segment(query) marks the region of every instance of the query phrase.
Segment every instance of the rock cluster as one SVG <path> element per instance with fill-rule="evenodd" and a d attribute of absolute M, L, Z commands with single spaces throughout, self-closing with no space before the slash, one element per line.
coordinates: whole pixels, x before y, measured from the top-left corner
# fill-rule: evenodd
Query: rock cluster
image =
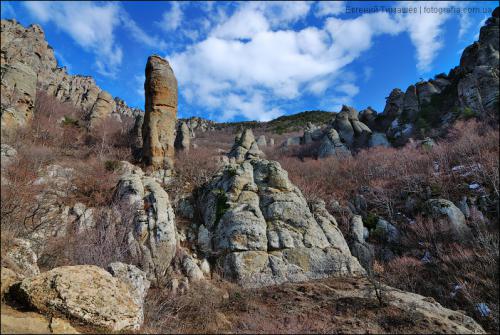
<path fill-rule="evenodd" d="M 260 150 L 256 140 L 251 129 L 246 129 L 241 133 L 236 136 L 234 145 L 228 155 L 230 162 L 240 163 L 248 159 L 253 158 L 264 157 L 264 153 Z"/>
<path fill-rule="evenodd" d="M 286 171 L 276 162 L 263 159 L 250 153 L 254 140 L 250 130 L 245 130 L 237 139 L 231 152 L 232 162 L 226 165 L 205 188 L 199 198 L 204 223 L 199 227 L 198 240 L 200 251 L 208 257 L 216 258 L 225 276 L 245 286 L 262 286 L 329 276 L 363 273 L 363 269 L 351 254 L 334 218 L 326 211 L 322 202 L 313 204 L 309 207 L 300 190 L 290 182 Z"/>
<path fill-rule="evenodd" d="M 167 60 L 158 56 L 154 55 L 148 58 L 145 73 L 146 80 L 144 85 L 145 93 L 145 112 L 142 130 L 143 145 L 142 152 L 144 162 L 148 165 L 150 165 L 157 169 L 169 169 L 173 168 L 174 160 L 174 153 L 175 130 L 177 119 L 177 102 L 178 98 L 177 85 L 177 81 L 173 72 Z"/>

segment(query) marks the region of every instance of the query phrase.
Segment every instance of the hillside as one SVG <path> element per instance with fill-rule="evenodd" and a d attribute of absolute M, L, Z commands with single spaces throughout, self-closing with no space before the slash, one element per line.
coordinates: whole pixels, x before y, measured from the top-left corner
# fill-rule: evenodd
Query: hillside
<path fill-rule="evenodd" d="M 451 333 L 497 333 L 499 329 L 499 220 L 500 216 L 499 155 L 499 11 L 498 7 L 480 29 L 479 40 L 464 50 L 459 65 L 447 73 L 389 93 L 382 113 L 368 107 L 360 111 L 344 104 L 339 112 L 307 111 L 264 122 L 255 121 L 219 123 L 197 117 L 178 119 L 179 81 L 169 61 L 156 53 L 145 59 L 144 110 L 133 109 L 97 86 L 91 77 L 69 75 L 64 68 L 60 68 L 39 24 L 25 27 L 13 20 L 2 20 L 1 25 L 1 327 L 2 333 Z"/>

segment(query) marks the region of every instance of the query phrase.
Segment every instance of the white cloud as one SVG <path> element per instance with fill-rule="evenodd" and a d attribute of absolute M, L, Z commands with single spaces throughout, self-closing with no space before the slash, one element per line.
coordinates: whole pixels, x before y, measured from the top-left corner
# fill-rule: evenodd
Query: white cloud
<path fill-rule="evenodd" d="M 183 11 L 181 7 L 182 3 L 173 0 L 170 4 L 170 10 L 164 12 L 162 16 L 162 20 L 156 23 L 160 28 L 166 32 L 174 31 L 179 28 L 182 22 L 184 15 Z"/>
<path fill-rule="evenodd" d="M 325 93 L 341 69 L 371 47 L 373 37 L 382 34 L 397 34 L 402 30 L 387 13 L 380 13 L 364 15 L 352 20 L 340 20 L 332 17 L 327 19 L 324 29 L 309 27 L 296 31 L 281 25 L 292 24 L 305 17 L 309 11 L 310 4 L 301 4 L 292 9 L 283 9 L 285 4 L 252 3 L 244 4 L 225 21 L 216 26 L 205 40 L 187 47 L 184 51 L 171 54 L 167 57 L 170 61 L 181 86 L 180 92 L 189 103 L 199 104 L 211 109 L 221 108 L 224 113 L 218 117 L 225 121 L 238 115 L 259 120 L 283 113 L 279 107 L 280 101 L 299 98 L 305 91 L 318 96 Z M 346 78 L 337 88 L 337 94 L 342 101 L 350 101 L 360 90 L 353 84 L 354 78 Z M 270 13 L 283 13 L 274 17 L 270 20 Z"/>
<path fill-rule="evenodd" d="M 365 66 L 363 69 L 363 73 L 364 77 L 363 79 L 366 83 L 372 76 L 373 72 L 373 68 L 369 66 Z"/>
<path fill-rule="evenodd" d="M 96 3 L 88 2 L 23 2 L 24 5 L 34 17 L 44 23 L 50 22 L 55 24 L 57 28 L 71 36 L 80 46 L 96 55 L 96 66 L 98 71 L 103 75 L 113 77 L 122 61 L 123 52 L 120 46 L 115 43 L 113 31 L 120 21 L 119 15 L 120 7 L 118 3 L 107 3 L 100 5 Z"/>
<path fill-rule="evenodd" d="M 399 17 L 401 25 L 404 25 L 410 36 L 410 38 L 416 49 L 417 53 L 417 68 L 420 72 L 424 73 L 431 70 L 432 63 L 438 52 L 444 45 L 442 38 L 443 32 L 443 25 L 451 16 L 445 13 L 413 13 Z M 398 6 L 413 7 L 447 7 L 453 5 L 453 2 L 443 1 L 438 2 L 428 1 L 421 2 L 416 1 L 414 2 L 402 2 Z"/>
<path fill-rule="evenodd" d="M 330 16 L 334 16 L 340 14 L 345 11 L 345 2 L 343 1 L 319 1 L 316 6 L 315 16 L 319 17 Z"/>
<path fill-rule="evenodd" d="M 480 29 L 486 22 L 488 18 L 488 16 L 485 16 L 479 23 L 478 28 L 477 26 L 477 31 L 478 31 L 474 37 L 474 40 L 479 40 L 480 30 Z"/>

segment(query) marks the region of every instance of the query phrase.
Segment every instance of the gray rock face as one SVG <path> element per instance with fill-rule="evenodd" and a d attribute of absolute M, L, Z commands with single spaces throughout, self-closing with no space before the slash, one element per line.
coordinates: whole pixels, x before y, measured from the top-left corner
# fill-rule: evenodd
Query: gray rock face
<path fill-rule="evenodd" d="M 299 136 L 295 136 L 297 137 L 291 137 L 285 140 L 281 145 L 283 147 L 287 147 L 295 145 L 300 145 L 301 143 L 301 137 Z"/>
<path fill-rule="evenodd" d="M 459 240 L 466 241 L 471 237 L 471 231 L 466 222 L 465 217 L 461 210 L 454 205 L 451 201 L 444 199 L 429 199 L 426 203 L 428 209 L 431 215 L 435 217 L 435 218 L 446 217 L 450 225 L 450 230 L 453 235 L 453 237 Z"/>
<path fill-rule="evenodd" d="M 417 83 L 417 87 L 419 103 L 421 105 L 430 102 L 432 95 L 435 94 L 440 93 L 440 89 L 434 85 L 431 81 L 425 81 Z"/>
<path fill-rule="evenodd" d="M 177 119 L 178 86 L 176 78 L 167 60 L 158 56 L 154 55 L 148 58 L 145 73 L 146 80 L 144 85 L 145 91 L 145 114 L 142 132 L 143 142 L 142 154 L 145 163 L 152 166 L 156 169 L 169 169 L 173 168 L 174 160 L 174 153 L 175 130 Z"/>
<path fill-rule="evenodd" d="M 387 221 L 380 218 L 379 218 L 376 225 L 375 232 L 379 234 L 382 238 L 384 238 L 387 243 L 397 243 L 400 241 L 400 237 L 401 235 L 398 229 L 392 224 Z"/>
<path fill-rule="evenodd" d="M 112 97 L 109 93 L 105 91 L 101 91 L 98 95 L 96 100 L 90 112 L 87 117 L 89 123 L 89 127 L 94 127 L 110 116 L 112 112 L 115 108 L 115 102 Z"/>
<path fill-rule="evenodd" d="M 33 116 L 36 94 L 37 75 L 28 65 L 18 62 L 8 65 L 2 64 L 1 73 L 1 129 L 3 137 L 7 137 L 17 128 L 24 125 L 31 120 Z"/>
<path fill-rule="evenodd" d="M 190 130 L 188 126 L 185 122 L 180 122 L 179 126 L 178 127 L 175 142 L 175 148 L 176 150 L 185 151 L 189 151 L 190 145 L 190 140 L 191 136 L 190 134 Z"/>
<path fill-rule="evenodd" d="M 13 245 L 7 252 L 4 261 L 14 268 L 15 272 L 24 276 L 25 277 L 30 277 L 38 275 L 40 272 L 37 262 L 38 260 L 37 255 L 33 251 L 31 247 L 31 243 L 27 240 L 18 238 L 13 241 Z"/>
<path fill-rule="evenodd" d="M 387 136 L 383 133 L 377 132 L 373 132 L 369 140 L 368 145 L 370 147 L 382 146 L 383 147 L 389 147 L 391 146 L 389 140 L 388 142 Z"/>
<path fill-rule="evenodd" d="M 265 135 L 260 135 L 257 139 L 257 145 L 260 147 L 266 147 L 267 145 L 267 140 Z"/>
<path fill-rule="evenodd" d="M 140 309 L 140 318 L 139 323 L 142 324 L 144 318 L 143 314 L 143 310 L 144 300 L 150 287 L 150 283 L 145 272 L 142 271 L 133 265 L 121 263 L 122 262 L 114 262 L 108 265 L 108 272 L 114 277 L 120 280 L 128 285 L 130 293 L 134 302 Z"/>
<path fill-rule="evenodd" d="M 311 211 L 300 191 L 289 180 L 287 174 L 277 162 L 254 158 L 226 165 L 205 188 L 198 200 L 200 205 L 204 223 L 200 228 L 198 244 L 205 246 L 204 254 L 215 257 L 223 269 L 224 275 L 244 286 L 254 287 L 277 284 L 288 281 L 297 281 L 334 275 L 364 272 L 359 264 L 350 254 L 346 243 L 334 219 L 324 208 L 324 203 L 314 204 Z"/>
<path fill-rule="evenodd" d="M 121 207 L 134 209 L 133 227 L 129 227 L 128 241 L 130 256 L 138 261 L 141 269 L 148 274 L 148 279 L 159 285 L 164 284 L 167 271 L 174 256 L 177 243 L 174 215 L 168 195 L 163 189 L 153 178 L 144 176 L 139 168 L 122 176 L 115 190 L 114 199 Z"/>
<path fill-rule="evenodd" d="M 373 266 L 374 254 L 374 247 L 365 241 L 365 228 L 363 224 L 362 217 L 359 215 L 353 215 L 351 219 L 350 226 L 350 230 L 351 232 L 348 241 L 349 248 L 352 255 L 357 258 L 360 263 L 366 271 L 371 271 Z"/>
<path fill-rule="evenodd" d="M 227 155 L 231 162 L 240 163 L 247 159 L 261 157 L 265 157 L 264 153 L 260 150 L 251 129 L 245 129 L 240 135 L 236 136 L 234 145 L 231 150 Z"/>
<path fill-rule="evenodd" d="M 14 20 L 1 20 L 1 65 L 3 69 L 14 65 L 21 60 L 34 73 L 38 80 L 39 88 L 43 90 L 48 94 L 55 97 L 61 101 L 71 103 L 77 108 L 89 113 L 97 100 L 101 90 L 92 77 L 75 75 L 69 75 L 65 68 L 58 67 L 57 61 L 54 55 L 54 51 L 46 41 L 44 32 L 40 26 L 35 24 L 26 28 Z M 138 110 L 129 107 L 120 99 L 113 111 L 119 114 L 130 115 L 138 114 Z M 2 104 L 5 100 L 3 95 L 5 91 L 2 87 Z M 36 78 L 33 85 L 37 84 Z M 4 76 L 2 68 L 2 77 Z"/>
<path fill-rule="evenodd" d="M 340 136 L 334 128 L 329 128 L 326 132 L 318 151 L 318 158 L 335 157 L 342 159 L 351 156 L 351 152 L 344 143 L 340 140 Z"/>

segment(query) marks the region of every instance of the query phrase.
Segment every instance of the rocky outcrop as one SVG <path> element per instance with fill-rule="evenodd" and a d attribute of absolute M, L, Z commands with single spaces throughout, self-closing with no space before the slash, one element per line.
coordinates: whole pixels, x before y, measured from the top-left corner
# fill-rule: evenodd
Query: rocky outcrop
<path fill-rule="evenodd" d="M 394 145 L 404 145 L 410 137 L 423 130 L 428 132 L 431 128 L 436 135 L 442 134 L 453 121 L 462 114 L 482 118 L 489 116 L 498 119 L 499 85 L 499 9 L 497 8 L 481 29 L 478 41 L 464 49 L 460 61 L 460 65 L 450 71 L 448 75 L 442 74 L 437 75 L 431 80 L 418 82 L 414 85 L 410 85 L 404 94 L 398 89 L 394 89 L 387 99 L 384 111 L 376 121 L 375 130 L 385 132 Z"/>
<path fill-rule="evenodd" d="M 187 125 L 190 131 L 190 135 L 192 138 L 196 137 L 196 133 L 202 133 L 208 131 L 214 130 L 217 128 L 217 124 L 213 121 L 198 117 L 191 117 L 187 119 L 181 119 L 177 122 L 185 122 Z"/>
<path fill-rule="evenodd" d="M 45 316 L 35 312 L 25 312 L 16 310 L 8 306 L 2 305 L 1 310 L 0 325 L 2 334 L 80 334 L 68 321 L 62 318 L 56 317 Z"/>
<path fill-rule="evenodd" d="M 32 119 L 33 115 L 36 96 L 37 75 L 28 65 L 18 62 L 11 64 L 2 64 L 1 71 L 1 129 L 3 137 L 8 137 L 18 126 L 23 126 Z"/>
<path fill-rule="evenodd" d="M 144 85 L 145 91 L 145 113 L 142 131 L 143 143 L 142 153 L 144 162 L 148 165 L 150 165 L 157 169 L 169 169 L 173 168 L 174 160 L 174 152 L 175 130 L 177 119 L 177 102 L 178 98 L 177 85 L 177 81 L 173 72 L 167 60 L 158 56 L 154 55 L 148 58 L 145 73 L 146 80 Z"/>
<path fill-rule="evenodd" d="M 179 125 L 177 131 L 175 142 L 175 149 L 179 151 L 189 151 L 190 145 L 190 140 L 191 136 L 190 134 L 190 130 L 186 122 L 181 121 Z"/>
<path fill-rule="evenodd" d="M 19 284 L 11 288 L 12 294 L 18 302 L 28 307 L 32 307 L 45 314 L 65 315 L 93 326 L 102 327 L 114 331 L 139 329 L 142 321 L 141 308 L 136 304 L 127 284 L 116 278 L 106 271 L 98 267 L 89 265 L 59 267 L 34 277 L 25 279 Z"/>
<path fill-rule="evenodd" d="M 112 97 L 109 93 L 105 91 L 101 91 L 98 95 L 96 100 L 90 112 L 87 117 L 88 118 L 89 126 L 93 127 L 97 125 L 110 116 L 112 112 L 115 108 L 115 102 Z"/>
<path fill-rule="evenodd" d="M 351 152 L 344 143 L 340 140 L 340 136 L 334 128 L 330 128 L 326 133 L 322 140 L 321 144 L 318 151 L 318 158 L 334 157 L 341 158 L 351 157 Z"/>
<path fill-rule="evenodd" d="M 362 268 L 352 256 L 334 218 L 319 203 L 309 208 L 300 190 L 289 181 L 287 173 L 277 162 L 261 159 L 257 157 L 248 157 L 244 160 L 236 161 L 225 166 L 203 190 L 198 200 L 203 218 L 203 224 L 199 228 L 199 245 L 204 246 L 200 251 L 210 258 L 216 258 L 226 277 L 235 281 L 242 285 L 251 287 L 271 285 L 291 281 L 300 281 L 314 278 L 363 272 Z M 247 130 L 238 140 L 239 145 L 248 147 L 250 142 Z"/>
<path fill-rule="evenodd" d="M 18 93 L 22 89 L 29 88 L 26 95 L 22 92 L 22 98 L 18 105 L 23 106 L 18 114 L 14 115 L 14 110 L 10 109 L 5 118 L 21 119 L 22 114 L 27 107 L 31 108 L 37 88 L 58 99 L 63 102 L 69 102 L 77 108 L 87 113 L 91 113 L 94 106 L 104 104 L 113 106 L 111 111 L 118 115 L 134 116 L 140 111 L 129 107 L 120 99 L 111 102 L 106 96 L 106 102 L 97 102 L 101 89 L 90 76 L 69 75 L 65 67 L 59 67 L 52 48 L 46 41 L 44 32 L 40 26 L 35 24 L 26 28 L 14 20 L 1 20 L 1 53 L 2 83 L 4 79 L 4 69 L 8 80 L 15 79 L 15 85 L 8 83 L 8 87 L 2 87 L 2 105 L 8 101 L 12 101 L 14 99 L 5 99 L 8 95 L 12 96 L 15 86 Z M 12 73 L 7 75 L 8 71 Z"/>
<path fill-rule="evenodd" d="M 132 227 L 128 227 L 128 247 L 130 256 L 138 262 L 140 268 L 148 274 L 148 279 L 158 285 L 164 284 L 170 264 L 175 254 L 177 242 L 173 210 L 168 195 L 158 183 L 151 177 L 145 176 L 143 172 L 138 168 L 132 166 L 121 177 L 114 193 L 114 201 L 122 207 L 131 209 L 133 217 Z"/>
<path fill-rule="evenodd" d="M 242 133 L 237 135 L 235 139 L 235 142 L 231 150 L 228 154 L 228 156 L 231 162 L 240 163 L 247 159 L 253 158 L 264 157 L 264 153 L 260 150 L 255 138 L 251 129 L 245 129 Z"/>

